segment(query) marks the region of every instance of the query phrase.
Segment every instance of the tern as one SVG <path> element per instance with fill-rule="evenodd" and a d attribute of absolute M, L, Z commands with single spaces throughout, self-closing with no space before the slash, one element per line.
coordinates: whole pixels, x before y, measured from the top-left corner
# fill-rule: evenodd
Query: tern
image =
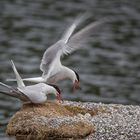
<path fill-rule="evenodd" d="M 87 39 L 99 25 L 105 22 L 105 20 L 104 19 L 97 21 L 93 22 L 89 24 L 85 27 L 79 31 L 74 34 L 73 34 L 77 26 L 82 22 L 89 17 L 86 13 L 85 15 L 81 16 L 77 19 L 74 22 L 66 31 L 60 40 L 59 40 L 54 44 L 47 49 L 46 50 L 41 61 L 40 68 L 40 69 L 43 73 L 41 77 L 28 78 L 22 79 L 25 81 L 33 82 L 38 83 L 43 82 L 41 83 L 46 83 L 53 84 L 60 80 L 69 79 L 72 81 L 73 85 L 73 90 L 80 88 L 80 80 L 79 76 L 77 72 L 61 64 L 61 58 L 63 55 L 67 55 L 80 48 L 86 46 Z M 16 81 L 13 79 L 8 79 L 8 81 Z"/>
<path fill-rule="evenodd" d="M 47 99 L 47 95 L 50 94 L 54 94 L 57 98 L 58 99 L 60 100 L 61 98 L 60 93 L 61 95 L 61 92 L 59 88 L 55 85 L 48 85 L 44 83 L 39 83 L 34 85 L 26 86 L 25 85 L 15 66 L 13 61 L 11 60 L 12 67 L 16 77 L 17 83 L 17 88 L 12 87 L 1 82 L 0 81 L 0 85 L 4 86 L 4 87 L 8 88 L 8 92 L 4 91 L 0 91 L 0 93 L 2 93 L 19 99 L 24 102 L 29 102 L 37 104 L 44 103 Z"/>

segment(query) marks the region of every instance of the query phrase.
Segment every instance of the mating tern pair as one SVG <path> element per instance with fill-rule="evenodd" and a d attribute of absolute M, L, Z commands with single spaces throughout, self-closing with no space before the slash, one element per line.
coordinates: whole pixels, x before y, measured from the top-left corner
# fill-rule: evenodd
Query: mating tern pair
<path fill-rule="evenodd" d="M 60 80 L 69 79 L 72 81 L 73 85 L 73 90 L 78 89 L 80 86 L 80 81 L 78 73 L 71 69 L 61 64 L 61 58 L 63 55 L 67 55 L 80 48 L 85 46 L 88 38 L 93 33 L 97 26 L 98 26 L 106 21 L 106 19 L 102 19 L 101 21 L 97 21 L 90 24 L 85 27 L 84 28 L 73 35 L 74 32 L 77 26 L 82 22 L 89 18 L 89 13 L 88 15 L 87 13 L 75 20 L 73 24 L 68 28 L 64 34 L 61 39 L 51 46 L 46 50 L 41 61 L 40 68 L 40 69 L 43 73 L 41 77 L 27 78 L 23 79 L 23 81 L 28 81 L 37 83 L 41 83 L 54 84 Z M 15 79 L 8 79 L 8 81 L 15 81 Z"/>
<path fill-rule="evenodd" d="M 40 69 L 43 73 L 41 77 L 28 78 L 22 79 L 21 78 L 16 70 L 16 69 L 13 62 L 12 61 L 12 66 L 16 76 L 16 79 L 7 79 L 10 81 L 17 81 L 18 87 L 17 89 L 14 89 L 2 83 L 0 83 L 4 86 L 6 86 L 10 89 L 11 89 L 9 94 L 15 95 L 14 96 L 19 98 L 22 100 L 29 100 L 34 103 L 40 103 L 46 101 L 47 97 L 46 94 L 50 93 L 51 92 L 57 96 L 60 97 L 60 91 L 58 87 L 50 84 L 54 84 L 60 80 L 69 79 L 72 81 L 73 85 L 73 90 L 78 89 L 80 86 L 80 81 L 78 73 L 71 69 L 61 64 L 61 58 L 63 55 L 67 55 L 80 48 L 85 46 L 88 38 L 94 31 L 98 26 L 106 21 L 106 19 L 105 19 L 91 23 L 79 31 L 74 34 L 74 32 L 77 26 L 82 22 L 86 20 L 86 19 L 90 16 L 86 14 L 82 16 L 81 16 L 77 19 L 74 22 L 66 31 L 60 40 L 58 41 L 47 49 L 44 54 L 42 60 L 41 59 Z M 24 81 L 28 81 L 38 83 L 40 84 L 38 84 L 30 86 L 25 86 L 23 82 Z"/>

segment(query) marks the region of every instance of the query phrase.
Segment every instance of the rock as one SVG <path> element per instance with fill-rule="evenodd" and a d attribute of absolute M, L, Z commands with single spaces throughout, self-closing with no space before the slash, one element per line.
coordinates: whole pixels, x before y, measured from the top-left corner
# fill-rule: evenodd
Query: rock
<path fill-rule="evenodd" d="M 115 104 L 104 104 L 100 103 L 84 102 L 85 103 L 79 102 L 66 101 L 63 103 L 65 106 L 69 106 L 71 108 L 82 108 L 79 110 L 83 110 L 81 113 L 81 114 L 86 112 L 90 114 L 89 116 L 91 115 L 91 117 L 87 117 L 85 118 L 93 124 L 95 129 L 94 132 L 87 136 L 84 140 L 140 140 L 140 106 L 127 105 Z M 86 114 L 83 115 L 86 116 Z"/>
<path fill-rule="evenodd" d="M 91 114 L 87 113 L 85 114 L 85 118 L 90 118 L 91 116 Z"/>
<path fill-rule="evenodd" d="M 28 104 L 23 105 L 23 106 L 20 111 L 17 112 L 11 119 L 7 127 L 7 134 L 11 136 L 16 136 L 17 139 L 26 139 L 28 138 L 30 140 L 36 138 L 36 140 L 44 140 L 52 137 L 56 139 L 57 138 L 83 138 L 90 134 L 90 133 L 94 131 L 94 126 L 87 120 L 79 117 L 74 113 L 66 108 L 66 107 L 58 103 L 54 102 L 46 102 L 48 103 L 42 105 Z"/>
<path fill-rule="evenodd" d="M 17 140 L 107 140 L 105 139 L 112 140 L 140 140 L 140 106 L 125 105 L 117 104 L 119 105 L 113 104 L 106 104 L 98 103 L 84 102 L 86 103 L 78 102 L 65 101 L 61 103 L 55 102 L 48 102 L 43 105 L 39 105 L 27 104 L 22 106 L 21 110 L 16 113 L 11 119 L 7 127 L 7 134 L 11 136 L 16 136 Z"/>

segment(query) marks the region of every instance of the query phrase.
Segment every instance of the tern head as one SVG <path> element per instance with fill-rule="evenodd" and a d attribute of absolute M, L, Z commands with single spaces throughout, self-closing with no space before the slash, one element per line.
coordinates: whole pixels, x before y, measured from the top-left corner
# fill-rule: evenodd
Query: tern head
<path fill-rule="evenodd" d="M 53 84 L 48 84 L 51 86 L 55 89 L 55 93 L 54 93 L 59 101 L 62 100 L 61 93 L 61 91 L 58 86 L 57 86 Z"/>
<path fill-rule="evenodd" d="M 80 78 L 77 72 L 75 71 L 74 70 L 75 76 L 75 78 L 73 82 L 73 91 L 76 89 L 80 89 Z"/>

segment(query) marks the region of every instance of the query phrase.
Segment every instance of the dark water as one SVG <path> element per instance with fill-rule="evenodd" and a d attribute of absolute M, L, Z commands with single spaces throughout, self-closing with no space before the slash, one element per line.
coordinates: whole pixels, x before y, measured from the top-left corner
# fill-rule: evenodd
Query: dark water
<path fill-rule="evenodd" d="M 71 84 L 68 80 L 58 84 L 63 90 L 63 98 L 68 100 L 102 102 L 107 103 L 140 104 L 140 30 L 140 0 L 121 0 L 116 1 L 110 0 L 106 1 L 100 0 L 72 0 L 70 1 L 58 0 L 2 0 L 0 2 L 0 81 L 5 82 L 5 79 L 14 77 L 13 71 L 12 71 L 9 60 L 13 58 L 19 71 L 23 77 L 32 77 L 41 75 L 39 68 L 41 58 L 45 49 L 59 39 L 68 25 L 72 22 L 77 15 L 89 10 L 92 15 L 91 21 L 97 20 L 106 17 L 113 17 L 117 19 L 113 22 L 110 22 L 94 35 L 93 40 L 85 48 L 74 53 L 68 57 L 64 57 L 63 62 L 66 65 L 77 71 L 80 74 L 82 90 L 78 91 L 73 95 L 70 91 Z M 0 133 L 1 137 L 4 135 L 5 127 L 12 114 L 18 110 L 20 106 L 20 102 L 17 100 L 6 96 L 0 95 Z M 8 83 L 12 85 L 17 85 L 14 83 Z"/>

